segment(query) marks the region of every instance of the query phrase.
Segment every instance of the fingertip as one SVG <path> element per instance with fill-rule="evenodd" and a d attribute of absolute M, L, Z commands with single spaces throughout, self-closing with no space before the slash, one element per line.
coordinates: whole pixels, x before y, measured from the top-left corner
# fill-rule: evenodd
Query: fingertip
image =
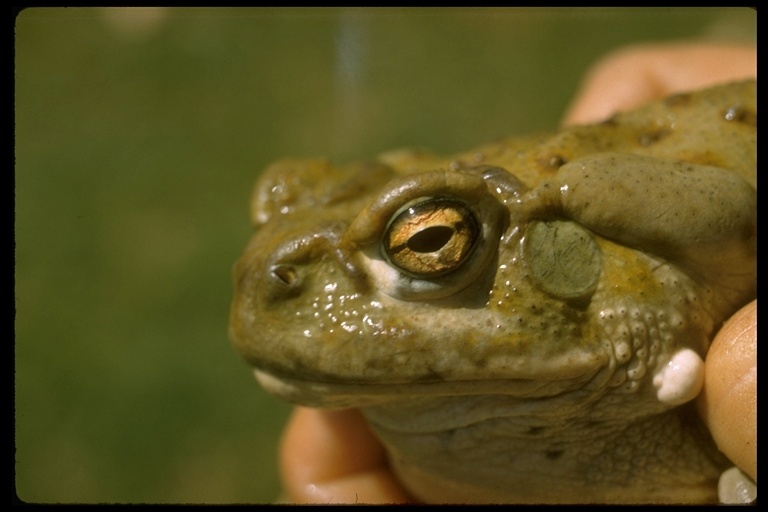
<path fill-rule="evenodd" d="M 757 477 L 756 459 L 757 413 L 756 409 L 757 369 L 756 349 L 757 337 L 757 301 L 755 300 L 743 308 L 728 320 L 714 339 L 706 358 L 704 389 L 698 400 L 699 411 L 708 426 L 719 449 L 735 464 L 756 481 Z"/>
<path fill-rule="evenodd" d="M 603 121 L 615 113 L 627 110 L 650 99 L 655 95 L 654 86 L 645 64 L 644 54 L 647 49 L 642 46 L 630 46 L 615 51 L 603 57 L 588 71 L 574 99 L 567 110 L 562 122 L 563 125 L 585 124 Z"/>
<path fill-rule="evenodd" d="M 698 89 L 729 81 L 756 77 L 756 46 L 748 44 L 727 44 L 698 41 L 683 41 L 675 44 L 661 43 L 638 44 L 618 49 L 599 60 L 588 73 L 579 91 L 563 119 L 563 125 L 592 123 L 604 120 L 616 113 L 637 107 L 649 101 L 682 91 Z"/>
<path fill-rule="evenodd" d="M 355 410 L 331 411 L 297 407 L 291 417 L 282 439 L 280 449 L 280 469 L 287 501 L 294 503 L 403 503 L 409 500 L 389 470 L 386 455 L 383 447 L 369 429 L 362 415 Z"/>

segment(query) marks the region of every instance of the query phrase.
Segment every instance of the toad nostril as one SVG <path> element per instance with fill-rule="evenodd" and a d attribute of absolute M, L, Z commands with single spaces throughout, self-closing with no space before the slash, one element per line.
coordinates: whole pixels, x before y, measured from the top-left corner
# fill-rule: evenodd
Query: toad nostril
<path fill-rule="evenodd" d="M 271 272 L 276 277 L 282 282 L 288 286 L 293 286 L 297 282 L 298 278 L 297 272 L 293 266 L 284 264 L 280 264 L 272 267 Z"/>

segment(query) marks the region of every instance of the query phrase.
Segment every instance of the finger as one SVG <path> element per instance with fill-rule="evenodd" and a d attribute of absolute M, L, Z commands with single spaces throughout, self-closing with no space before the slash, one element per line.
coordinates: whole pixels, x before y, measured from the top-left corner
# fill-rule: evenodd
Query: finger
<path fill-rule="evenodd" d="M 281 473 L 288 499 L 294 503 L 403 503 L 409 500 L 389 470 L 384 449 L 368 428 L 361 414 L 355 410 L 335 411 L 325 411 L 298 407 L 289 422 L 281 443 Z"/>
<path fill-rule="evenodd" d="M 681 43 L 676 45 L 638 45 L 619 50 L 601 60 L 588 75 L 579 92 L 564 118 L 563 124 L 582 124 L 601 121 L 620 111 L 631 109 L 649 101 L 677 92 L 696 89 L 733 80 L 756 77 L 756 48 L 752 45 L 732 45 L 697 43 Z"/>
<path fill-rule="evenodd" d="M 757 301 L 753 301 L 738 312 L 723 326 L 710 347 L 705 364 L 705 380 L 703 392 L 698 399 L 699 412 L 709 427 L 718 448 L 746 473 L 756 481 L 756 434 L 757 426 L 756 413 L 757 361 L 756 357 L 757 329 Z"/>

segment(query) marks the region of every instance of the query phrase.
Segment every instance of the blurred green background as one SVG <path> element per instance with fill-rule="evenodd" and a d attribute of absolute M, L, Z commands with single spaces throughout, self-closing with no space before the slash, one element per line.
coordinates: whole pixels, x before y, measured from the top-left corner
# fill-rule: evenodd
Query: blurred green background
<path fill-rule="evenodd" d="M 439 152 L 458 152 L 500 136 L 554 128 L 588 66 L 611 49 L 633 42 L 674 40 L 693 37 L 755 42 L 756 13 L 748 9 L 246 9 L 68 9 L 23 10 L 15 22 L 15 448 L 16 492 L 28 502 L 125 502 L 265 503 L 279 495 L 275 448 L 290 407 L 265 394 L 227 342 L 231 266 L 249 238 L 248 201 L 254 178 L 268 163 L 285 156 L 327 156 L 340 163 L 404 146 L 427 147 Z"/>

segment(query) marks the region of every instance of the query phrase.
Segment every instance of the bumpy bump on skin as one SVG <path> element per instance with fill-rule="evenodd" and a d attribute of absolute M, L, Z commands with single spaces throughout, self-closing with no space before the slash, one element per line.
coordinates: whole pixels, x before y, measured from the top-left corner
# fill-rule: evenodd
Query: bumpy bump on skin
<path fill-rule="evenodd" d="M 726 504 L 749 504 L 755 502 L 757 495 L 756 483 L 738 468 L 734 467 L 724 471 L 718 483 L 718 490 L 721 503 Z"/>
<path fill-rule="evenodd" d="M 657 389 L 657 398 L 661 402 L 673 405 L 678 405 L 688 402 L 698 395 L 702 387 L 704 379 L 704 363 L 700 356 L 690 349 L 683 349 L 675 354 L 663 369 L 654 376 L 653 382 Z"/>

